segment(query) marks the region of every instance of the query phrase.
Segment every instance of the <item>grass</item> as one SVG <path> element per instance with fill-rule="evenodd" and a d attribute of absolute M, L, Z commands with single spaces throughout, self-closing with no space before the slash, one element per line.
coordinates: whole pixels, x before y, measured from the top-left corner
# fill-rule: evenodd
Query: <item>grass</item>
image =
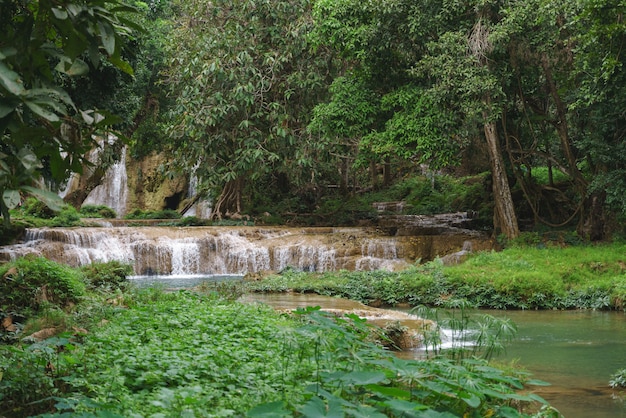
<path fill-rule="evenodd" d="M 626 244 L 611 244 L 576 246 L 563 248 L 554 246 L 528 247 L 513 247 L 500 252 L 486 252 L 474 254 L 462 265 L 444 267 L 439 260 L 399 272 L 350 272 L 346 271 L 316 274 L 290 270 L 248 284 L 250 291 L 265 292 L 280 292 L 290 290 L 340 296 L 371 304 L 395 305 L 401 303 L 415 305 L 442 306 L 449 298 L 464 299 L 478 307 L 501 309 L 603 309 L 626 310 Z"/>

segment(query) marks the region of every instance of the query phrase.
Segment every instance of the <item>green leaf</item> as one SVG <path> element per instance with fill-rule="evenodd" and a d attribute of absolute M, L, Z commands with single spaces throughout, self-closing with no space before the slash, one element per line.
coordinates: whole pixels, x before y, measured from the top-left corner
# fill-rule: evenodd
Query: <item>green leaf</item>
<path fill-rule="evenodd" d="M 8 115 L 15 110 L 19 103 L 20 102 L 8 99 L 6 99 L 1 102 L 0 103 L 0 118 L 2 118 Z"/>
<path fill-rule="evenodd" d="M 12 209 L 18 206 L 21 200 L 21 197 L 19 191 L 15 190 L 5 190 L 3 194 L 3 200 L 5 205 L 10 209 Z"/>
<path fill-rule="evenodd" d="M 320 417 L 343 418 L 344 414 L 341 406 L 337 402 L 333 402 L 329 401 L 329 405 L 327 410 L 325 403 L 320 397 L 314 397 L 305 404 L 305 405 L 301 407 L 300 412 L 306 417 L 315 418 Z"/>
<path fill-rule="evenodd" d="M 132 66 L 130 64 L 123 60 L 117 55 L 112 55 L 109 57 L 109 61 L 116 67 L 122 71 L 132 76 L 134 73 Z"/>
<path fill-rule="evenodd" d="M 528 385 L 541 386 L 551 386 L 551 383 L 536 379 L 531 379 L 527 381 L 524 383 Z"/>
<path fill-rule="evenodd" d="M 115 32 L 111 25 L 105 22 L 99 21 L 98 24 L 98 28 L 102 44 L 109 56 L 115 54 Z"/>
<path fill-rule="evenodd" d="M 479 407 L 481 403 L 481 399 L 473 393 L 461 391 L 458 394 L 459 397 L 472 408 L 477 408 Z"/>
<path fill-rule="evenodd" d="M 56 194 L 49 191 L 44 190 L 29 186 L 23 186 L 22 189 L 37 197 L 38 198 L 51 209 L 54 211 L 61 211 L 64 205 L 63 200 Z"/>
<path fill-rule="evenodd" d="M 376 384 L 381 382 L 386 379 L 386 375 L 382 372 L 356 371 L 347 373 L 339 378 L 339 379 L 347 384 L 356 385 L 363 385 Z"/>
<path fill-rule="evenodd" d="M 283 401 L 277 401 L 275 402 L 267 403 L 256 406 L 249 411 L 246 416 L 250 418 L 282 418 L 291 417 L 292 415 L 289 411 L 285 409 Z"/>
<path fill-rule="evenodd" d="M 20 78 L 19 74 L 11 70 L 7 65 L 0 61 L 0 84 L 10 93 L 14 95 L 21 95 L 25 90 L 23 86 L 22 80 Z"/>
<path fill-rule="evenodd" d="M 34 113 L 43 118 L 51 122 L 56 122 L 60 120 L 57 114 L 46 109 L 40 106 L 36 103 L 32 101 L 25 101 L 25 103 Z"/>
<path fill-rule="evenodd" d="M 82 60 L 77 58 L 71 62 L 69 59 L 59 62 L 55 69 L 60 72 L 61 72 L 70 76 L 77 76 L 87 74 L 89 71 L 89 66 Z"/>
<path fill-rule="evenodd" d="M 27 171 L 32 172 L 37 168 L 41 167 L 41 164 L 34 152 L 27 148 L 23 148 L 18 152 L 17 156 L 22 165 L 26 168 Z"/>
<path fill-rule="evenodd" d="M 55 7 L 51 9 L 55 17 L 60 20 L 64 20 L 68 18 L 68 14 L 66 10 L 63 10 Z"/>

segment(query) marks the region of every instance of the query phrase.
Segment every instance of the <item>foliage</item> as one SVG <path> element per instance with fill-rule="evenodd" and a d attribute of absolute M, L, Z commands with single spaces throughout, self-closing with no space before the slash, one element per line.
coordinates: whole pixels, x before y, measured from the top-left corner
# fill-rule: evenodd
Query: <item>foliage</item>
<path fill-rule="evenodd" d="M 620 369 L 613 374 L 609 382 L 609 386 L 613 388 L 626 388 L 626 369 Z"/>
<path fill-rule="evenodd" d="M 104 205 L 83 205 L 80 209 L 79 214 L 84 217 L 105 218 L 116 218 L 117 214 L 113 209 Z"/>
<path fill-rule="evenodd" d="M 86 265 L 80 268 L 87 286 L 91 290 L 97 290 L 105 292 L 111 292 L 117 290 L 125 290 L 130 286 L 126 276 L 133 275 L 133 269 L 131 265 L 116 261 L 110 261 L 108 262 L 99 262 Z"/>
<path fill-rule="evenodd" d="M 28 346 L 0 346 L 0 394 L 1 414 L 19 417 L 43 413 L 47 416 L 97 416 L 170 415 L 219 416 L 245 415 L 256 417 L 268 414 L 315 416 L 327 412 L 343 415 L 360 413 L 369 416 L 404 416 L 408 413 L 424 413 L 451 416 L 476 413 L 509 416 L 529 416 L 513 407 L 545 402 L 537 396 L 520 394 L 525 379 L 507 374 L 483 361 L 467 360 L 456 364 L 446 360 L 402 360 L 368 341 L 369 326 L 359 317 L 333 318 L 314 309 L 300 310 L 289 316 L 280 315 L 267 306 L 229 302 L 214 294 L 202 295 L 187 292 L 165 293 L 156 289 L 142 289 L 125 295 L 126 308 L 102 312 L 108 321 L 82 335 L 65 334 Z"/>
<path fill-rule="evenodd" d="M 140 209 L 135 209 L 127 214 L 124 218 L 127 219 L 180 219 L 181 215 L 177 211 L 170 209 L 161 210 L 157 211 L 149 210 L 145 211 Z"/>
<path fill-rule="evenodd" d="M 41 309 L 43 305 L 51 305 L 63 308 L 78 302 L 85 292 L 85 288 L 82 275 L 76 270 L 53 262 L 42 257 L 34 258 L 28 257 L 18 259 L 0 266 L 0 308 L 6 312 L 16 312 L 22 315 L 29 315 Z"/>
<path fill-rule="evenodd" d="M 20 191 L 35 195 L 49 204 L 58 206 L 59 197 L 32 186 L 42 176 L 57 182 L 65 180 L 71 171 L 81 172 L 84 153 L 93 146 L 92 133 L 115 122 L 105 111 L 77 107 L 66 89 L 64 81 L 87 74 L 90 68 L 99 68 L 102 58 L 132 75 L 132 70 L 122 57 L 122 49 L 125 39 L 136 25 L 121 14 L 135 10 L 116 0 L 89 0 L 85 2 L 54 3 L 33 1 L 19 2 L 3 2 L 0 8 L 0 31 L 4 36 L 0 53 L 0 94 L 4 98 L 0 110 L 0 193 L 0 211 L 6 225 L 10 222 L 10 210 L 20 203 Z"/>
<path fill-rule="evenodd" d="M 175 161 L 171 168 L 186 172 L 194 172 L 201 184 L 200 191 L 210 190 L 221 195 L 214 201 L 213 214 L 217 217 L 241 211 L 244 183 L 266 175 L 293 174 L 302 171 L 307 179 L 316 171 L 315 155 L 306 149 L 315 143 L 310 141 L 304 129 L 310 117 L 308 113 L 323 89 L 329 62 L 323 55 L 312 52 L 306 37 L 311 27 L 308 1 L 221 0 L 212 3 L 181 2 L 176 10 L 179 24 L 174 28 L 167 51 L 170 57 L 169 65 L 165 72 L 166 87 L 175 101 L 169 112 L 168 132 Z"/>
<path fill-rule="evenodd" d="M 251 291 L 266 292 L 282 292 L 290 290 L 303 293 L 312 292 L 324 295 L 336 295 L 369 304 L 375 302 L 393 306 L 399 303 L 408 303 L 412 305 L 443 306 L 448 299 L 465 300 L 478 307 L 501 309 L 623 309 L 626 305 L 626 288 L 623 283 L 624 271 L 623 244 L 565 247 L 542 245 L 538 247 L 510 247 L 501 252 L 484 252 L 471 255 L 465 263 L 455 266 L 444 267 L 438 260 L 406 270 L 397 272 L 377 271 L 345 271 L 321 273 L 308 273 L 287 269 L 279 274 L 246 284 Z"/>

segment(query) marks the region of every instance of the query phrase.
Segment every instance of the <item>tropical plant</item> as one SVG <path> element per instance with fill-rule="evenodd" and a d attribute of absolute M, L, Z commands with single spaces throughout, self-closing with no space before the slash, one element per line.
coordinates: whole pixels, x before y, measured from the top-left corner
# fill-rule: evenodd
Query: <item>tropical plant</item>
<path fill-rule="evenodd" d="M 621 369 L 617 371 L 611 376 L 609 383 L 609 386 L 613 388 L 626 388 L 626 369 Z"/>
<path fill-rule="evenodd" d="M 6 227 L 10 222 L 9 209 L 16 207 L 21 201 L 20 191 L 35 195 L 49 204 L 58 205 L 59 198 L 34 186 L 34 182 L 42 176 L 60 183 L 72 172 L 81 172 L 84 153 L 94 145 L 90 134 L 109 125 L 115 121 L 105 110 L 78 108 L 68 93 L 65 80 L 85 75 L 90 69 L 99 67 L 103 59 L 130 74 L 132 70 L 122 57 L 122 51 L 125 40 L 136 25 L 120 13 L 135 11 L 118 0 L 92 0 L 59 4 L 29 0 L 23 2 L 5 1 L 0 4 L 0 32 L 4 35 L 0 46 L 0 93 L 3 99 L 0 109 L 0 211 Z"/>
<path fill-rule="evenodd" d="M 203 4 L 189 1 L 181 2 L 176 9 L 178 25 L 173 31 L 168 51 L 171 57 L 164 81 L 175 102 L 170 110 L 169 135 L 175 160 L 174 168 L 195 173 L 205 193 L 209 190 L 218 195 L 213 204 L 213 216 L 219 218 L 228 213 L 241 213 L 243 193 L 247 182 L 257 182 L 262 176 L 308 179 L 315 179 L 316 170 L 314 144 L 304 130 L 309 118 L 308 113 L 324 90 L 325 78 L 332 59 L 323 56 L 323 49 L 313 53 L 306 37 L 311 28 L 309 1 L 221 0 Z"/>

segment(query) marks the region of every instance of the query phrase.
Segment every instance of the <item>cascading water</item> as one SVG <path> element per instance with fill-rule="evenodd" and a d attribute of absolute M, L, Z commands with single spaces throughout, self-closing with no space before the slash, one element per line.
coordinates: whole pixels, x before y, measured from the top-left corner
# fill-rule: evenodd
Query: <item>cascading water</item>
<path fill-rule="evenodd" d="M 410 239 L 385 236 L 372 236 L 367 230 L 355 228 L 349 231 L 336 232 L 328 228 L 291 229 L 287 228 L 261 229 L 253 227 L 226 228 L 222 227 L 200 227 L 186 228 L 164 227 L 110 227 L 104 228 L 90 227 L 86 228 L 45 228 L 28 230 L 25 242 L 19 245 L 0 248 L 0 258 L 9 259 L 32 253 L 74 266 L 84 265 L 92 262 L 117 260 L 132 263 L 137 275 L 186 275 L 215 274 L 220 275 L 253 273 L 268 270 L 279 271 L 289 267 L 300 270 L 321 272 L 342 269 L 370 269 L 405 267 L 411 260 Z"/>
<path fill-rule="evenodd" d="M 111 167 L 106 173 L 102 183 L 93 189 L 82 204 L 85 205 L 90 204 L 95 205 L 104 205 L 114 209 L 118 217 L 123 217 L 126 213 L 126 209 L 128 192 L 127 185 L 126 158 L 126 146 L 124 146 L 121 152 L 121 159 Z"/>

